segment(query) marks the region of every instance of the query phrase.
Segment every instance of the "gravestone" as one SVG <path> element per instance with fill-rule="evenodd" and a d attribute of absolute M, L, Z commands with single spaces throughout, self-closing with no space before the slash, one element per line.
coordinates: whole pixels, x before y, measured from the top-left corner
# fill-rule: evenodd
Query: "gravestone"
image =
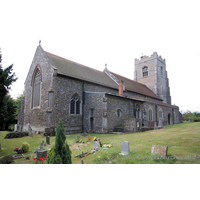
<path fill-rule="evenodd" d="M 48 136 L 46 136 L 46 142 L 49 146 L 50 144 L 50 137 Z"/>
<path fill-rule="evenodd" d="M 99 143 L 98 142 L 94 142 L 93 147 L 93 148 L 95 151 L 96 152 L 100 151 L 99 150 Z"/>
<path fill-rule="evenodd" d="M 42 157 L 47 155 L 47 151 L 45 150 L 43 146 L 44 142 L 43 140 L 40 145 L 40 149 L 36 149 L 36 157 L 39 161 L 40 157 Z"/>
<path fill-rule="evenodd" d="M 157 129 L 158 129 L 157 124 L 157 122 L 154 122 L 154 130 Z"/>
<path fill-rule="evenodd" d="M 119 144 L 121 144 L 121 151 L 120 155 L 125 155 L 129 154 L 129 142 L 125 141 L 123 141 Z"/>
<path fill-rule="evenodd" d="M 156 154 L 162 157 L 167 157 L 168 146 L 167 148 L 167 146 L 153 145 L 152 144 L 151 155 L 154 154 Z"/>
<path fill-rule="evenodd" d="M 0 151 L 1 149 L 1 142 L 0 144 Z"/>
<path fill-rule="evenodd" d="M 111 142 L 111 146 L 113 146 L 113 142 Z"/>
<path fill-rule="evenodd" d="M 163 128 L 163 125 L 162 118 L 159 118 L 159 122 L 158 126 L 159 128 Z"/>
<path fill-rule="evenodd" d="M 18 131 L 17 130 L 17 124 L 15 124 L 14 128 L 14 132 Z"/>

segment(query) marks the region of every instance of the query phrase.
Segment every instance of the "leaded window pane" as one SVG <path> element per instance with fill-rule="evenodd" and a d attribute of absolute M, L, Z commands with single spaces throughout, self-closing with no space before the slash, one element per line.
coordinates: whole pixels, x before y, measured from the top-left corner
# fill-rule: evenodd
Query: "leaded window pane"
<path fill-rule="evenodd" d="M 71 102 L 70 109 L 71 107 L 70 112 L 71 114 L 75 114 L 75 101 L 73 99 Z"/>

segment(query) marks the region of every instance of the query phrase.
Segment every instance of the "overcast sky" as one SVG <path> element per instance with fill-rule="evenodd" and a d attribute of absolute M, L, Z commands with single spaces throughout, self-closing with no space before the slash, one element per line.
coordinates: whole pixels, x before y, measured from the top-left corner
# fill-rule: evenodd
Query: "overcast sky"
<path fill-rule="evenodd" d="M 177 104 L 182 111 L 190 110 L 193 111 L 200 111 L 199 77 L 200 73 L 200 64 L 199 60 L 200 56 L 200 33 L 199 22 L 200 16 L 199 1 L 191 0 L 187 1 L 183 0 L 170 0 L 164 1 L 160 0 L 116 1 L 103 0 L 99 1 L 92 0 L 70 1 L 33 0 L 35 1 L 9 0 L 2 0 L 0 6 L 0 17 L 1 21 L 0 36 L 0 43 L 3 59 L 3 69 L 14 63 L 14 71 L 19 79 L 13 84 L 10 93 L 14 98 L 21 94 L 24 89 L 24 83 L 35 52 L 40 40 L 44 50 L 57 55 L 99 70 L 103 71 L 106 63 L 109 70 L 127 77 L 133 80 L 134 64 L 134 59 L 139 58 L 143 54 L 148 56 L 152 55 L 155 51 L 165 59 L 167 68 L 172 100 L 172 104 Z"/>

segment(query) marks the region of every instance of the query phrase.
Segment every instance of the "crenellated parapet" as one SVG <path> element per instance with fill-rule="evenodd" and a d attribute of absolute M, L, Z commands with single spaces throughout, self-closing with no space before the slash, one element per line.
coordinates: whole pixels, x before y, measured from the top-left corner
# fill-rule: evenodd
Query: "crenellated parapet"
<path fill-rule="evenodd" d="M 160 56 L 156 53 L 158 52 L 154 52 L 151 56 L 148 56 L 144 55 L 140 57 L 142 58 L 138 59 L 136 57 L 135 61 L 135 65 L 136 65 L 143 62 L 148 61 L 152 59 L 153 61 L 153 59 L 157 59 L 161 61 L 161 62 L 165 64 L 165 59 L 164 59 Z"/>

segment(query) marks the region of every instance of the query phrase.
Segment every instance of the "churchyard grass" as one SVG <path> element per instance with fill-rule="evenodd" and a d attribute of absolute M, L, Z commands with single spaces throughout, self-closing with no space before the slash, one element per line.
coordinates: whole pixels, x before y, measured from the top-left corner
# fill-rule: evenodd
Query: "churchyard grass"
<path fill-rule="evenodd" d="M 144 132 L 124 134 L 120 135 L 114 134 L 89 134 L 89 136 L 84 137 L 80 134 L 70 135 L 67 136 L 66 140 L 68 143 L 72 152 L 72 164 L 81 164 L 81 160 L 83 160 L 84 164 L 126 164 L 130 163 L 141 164 L 156 164 L 158 163 L 169 164 L 173 163 L 178 164 L 194 164 L 192 163 L 200 164 L 200 159 L 196 158 L 197 155 L 200 155 L 200 122 L 185 122 L 181 124 L 164 126 L 163 129 L 148 131 Z M 16 154 L 13 150 L 17 147 L 20 148 L 23 142 L 27 142 L 30 144 L 30 148 L 28 152 L 23 154 L 25 156 L 29 156 L 31 160 L 20 159 L 16 159 L 14 163 L 16 164 L 20 163 L 27 164 L 33 164 L 36 162 L 32 159 L 37 155 L 33 152 L 40 147 L 40 143 L 43 139 L 45 144 L 46 140 L 46 136 L 33 134 L 33 138 L 29 137 L 18 138 L 12 139 L 3 139 L 8 132 L 0 132 L 0 139 L 1 147 L 4 149 L 0 151 L 0 157 L 4 155 L 9 154 L 13 155 Z M 113 146 L 108 149 L 104 149 L 99 146 L 99 152 L 94 153 L 82 158 L 75 158 L 75 156 L 79 155 L 86 152 L 90 153 L 93 148 L 93 141 L 84 144 L 78 143 L 74 143 L 78 135 L 82 141 L 90 136 L 93 140 L 94 137 L 100 138 L 101 142 L 105 143 L 109 143 L 113 142 Z M 155 155 L 151 156 L 151 149 L 152 145 L 157 145 L 168 146 L 168 158 L 161 158 Z M 128 141 L 130 153 L 124 156 L 118 154 L 121 152 L 120 141 Z M 55 143 L 55 137 L 50 137 L 50 145 L 44 145 L 45 150 L 50 149 Z"/>

